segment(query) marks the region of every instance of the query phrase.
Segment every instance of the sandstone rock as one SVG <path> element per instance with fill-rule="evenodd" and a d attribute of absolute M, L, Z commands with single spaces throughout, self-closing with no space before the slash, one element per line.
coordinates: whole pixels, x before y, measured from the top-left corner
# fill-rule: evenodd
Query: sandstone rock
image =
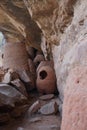
<path fill-rule="evenodd" d="M 14 85 L 15 88 L 20 91 L 23 95 L 28 96 L 27 91 L 26 93 L 26 89 L 24 85 L 20 79 L 17 79 L 10 82 L 12 83 L 10 84 Z"/>
<path fill-rule="evenodd" d="M 69 75 L 67 81 L 64 93 L 64 101 L 63 106 L 62 123 L 61 130 L 86 130 L 87 128 L 87 108 L 86 110 L 87 106 L 87 66 L 78 66 L 73 69 L 72 70 Z"/>
<path fill-rule="evenodd" d="M 44 100 L 49 100 L 53 98 L 54 98 L 54 94 L 47 94 L 49 95 L 44 95 L 40 97 L 39 98 L 39 99 Z"/>
<path fill-rule="evenodd" d="M 51 102 L 41 107 L 40 110 L 39 110 L 41 114 L 46 115 L 56 114 L 58 111 L 58 107 L 56 102 Z"/>
<path fill-rule="evenodd" d="M 41 106 L 39 101 L 37 101 L 33 104 L 32 104 L 28 111 L 29 115 L 36 113 L 40 108 Z"/>
<path fill-rule="evenodd" d="M 74 14 L 72 18 L 72 22 L 68 25 L 65 31 L 61 36 L 61 39 L 58 46 L 52 46 L 52 50 L 54 62 L 54 66 L 56 74 L 57 80 L 57 86 L 60 96 L 60 97 L 63 102 L 64 91 L 67 77 L 71 69 L 78 65 L 87 65 L 87 34 L 86 36 L 87 30 L 87 21 L 86 16 L 87 12 L 86 5 L 87 7 L 87 2 L 86 0 L 82 0 L 80 1 L 76 1 L 76 3 L 73 9 L 74 9 Z M 72 1 L 66 1 L 70 3 Z M 57 27 L 57 24 L 56 25 Z M 59 33 L 58 34 L 59 36 Z"/>

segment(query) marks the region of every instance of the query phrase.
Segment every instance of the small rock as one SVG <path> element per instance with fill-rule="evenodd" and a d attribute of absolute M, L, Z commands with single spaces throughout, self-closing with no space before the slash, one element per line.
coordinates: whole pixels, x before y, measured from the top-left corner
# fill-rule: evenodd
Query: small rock
<path fill-rule="evenodd" d="M 41 121 L 41 117 L 36 117 L 31 119 L 30 118 L 29 122 L 32 123 L 36 122 Z"/>
<path fill-rule="evenodd" d="M 42 99 L 40 100 L 49 100 L 53 98 L 54 98 L 54 94 L 46 94 L 48 95 L 44 95 L 38 98 Z"/>
<path fill-rule="evenodd" d="M 24 130 L 24 128 L 20 127 L 18 127 L 17 130 Z"/>
<path fill-rule="evenodd" d="M 4 77 L 3 81 L 1 82 L 6 83 L 10 83 L 11 79 L 11 73 L 9 72 L 7 72 Z"/>
<path fill-rule="evenodd" d="M 41 107 L 41 109 L 39 110 L 41 114 L 45 115 L 49 115 L 57 113 L 58 109 L 58 106 L 56 102 L 51 102 Z"/>
<path fill-rule="evenodd" d="M 36 101 L 29 109 L 28 111 L 30 115 L 31 114 L 36 113 L 40 108 L 41 106 L 39 101 Z"/>
<path fill-rule="evenodd" d="M 27 91 L 26 93 L 26 89 L 24 85 L 20 79 L 18 79 L 11 81 L 11 82 L 17 90 L 19 90 L 23 95 L 28 96 Z"/>

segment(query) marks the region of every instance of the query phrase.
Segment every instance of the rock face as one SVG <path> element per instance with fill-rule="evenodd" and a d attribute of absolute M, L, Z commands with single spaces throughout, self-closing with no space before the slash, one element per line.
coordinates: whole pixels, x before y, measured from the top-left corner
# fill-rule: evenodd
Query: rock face
<path fill-rule="evenodd" d="M 63 114 L 61 130 L 86 130 L 87 128 L 87 108 L 86 110 L 87 106 L 87 66 L 79 66 L 77 67 L 71 71 L 67 80 L 66 87 L 64 93 L 64 99 L 63 110 Z"/>

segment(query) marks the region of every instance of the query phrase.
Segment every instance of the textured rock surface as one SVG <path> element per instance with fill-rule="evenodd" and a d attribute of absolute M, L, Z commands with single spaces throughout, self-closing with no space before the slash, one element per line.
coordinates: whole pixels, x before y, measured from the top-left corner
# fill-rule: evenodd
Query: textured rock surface
<path fill-rule="evenodd" d="M 80 66 L 79 68 L 79 66 L 75 68 L 71 71 L 67 80 L 66 87 L 64 93 L 64 97 L 63 112 L 62 125 L 61 130 L 86 130 L 87 128 L 87 108 L 86 110 L 87 106 L 87 66 Z"/>
<path fill-rule="evenodd" d="M 87 17 L 86 19 L 87 14 L 87 10 L 86 5 L 87 7 L 87 1 L 85 0 L 78 0 L 76 4 L 74 6 L 74 16 L 73 16 L 71 24 L 67 27 L 65 31 L 62 35 L 61 37 L 60 44 L 59 46 L 54 46 L 52 50 L 53 53 L 54 65 L 55 70 L 57 79 L 57 85 L 60 95 L 60 97 L 63 101 L 63 92 L 65 87 L 66 81 L 69 71 L 77 65 L 87 65 L 87 35 Z"/>

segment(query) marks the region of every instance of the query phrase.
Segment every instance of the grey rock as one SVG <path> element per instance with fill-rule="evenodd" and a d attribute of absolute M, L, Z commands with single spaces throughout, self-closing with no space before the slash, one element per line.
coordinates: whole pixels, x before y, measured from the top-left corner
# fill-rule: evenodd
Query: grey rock
<path fill-rule="evenodd" d="M 53 98 L 54 98 L 54 94 L 46 94 L 48 95 L 44 95 L 40 97 L 39 98 L 39 99 L 44 100 L 49 100 Z"/>
<path fill-rule="evenodd" d="M 58 109 L 58 106 L 56 102 L 51 102 L 41 107 L 42 108 L 38 111 L 42 114 L 45 115 L 49 115 L 57 113 Z"/>

